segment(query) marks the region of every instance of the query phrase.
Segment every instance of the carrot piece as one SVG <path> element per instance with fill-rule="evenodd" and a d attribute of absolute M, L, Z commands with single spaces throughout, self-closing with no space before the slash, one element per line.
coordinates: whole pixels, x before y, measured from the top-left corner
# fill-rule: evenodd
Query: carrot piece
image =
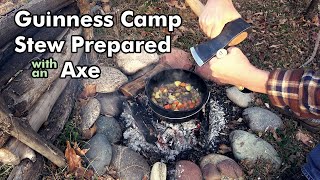
<path fill-rule="evenodd" d="M 180 85 L 180 86 L 185 87 L 186 85 L 186 83 L 182 82 Z"/>
<path fill-rule="evenodd" d="M 164 109 L 168 110 L 169 108 L 170 110 L 171 106 L 172 105 L 168 104 L 164 106 Z"/>
<path fill-rule="evenodd" d="M 184 107 L 182 103 L 179 103 L 177 106 L 178 109 L 180 109 Z"/>
<path fill-rule="evenodd" d="M 174 101 L 173 104 L 178 105 L 179 103 L 179 101 Z"/>
<path fill-rule="evenodd" d="M 184 107 L 188 107 L 188 103 L 186 102 L 184 102 L 183 105 Z"/>
<path fill-rule="evenodd" d="M 164 92 L 166 88 L 164 87 L 160 87 L 160 91 L 163 92 Z"/>
<path fill-rule="evenodd" d="M 190 103 L 189 106 L 189 108 L 193 109 L 195 106 L 195 104 L 194 103 Z"/>

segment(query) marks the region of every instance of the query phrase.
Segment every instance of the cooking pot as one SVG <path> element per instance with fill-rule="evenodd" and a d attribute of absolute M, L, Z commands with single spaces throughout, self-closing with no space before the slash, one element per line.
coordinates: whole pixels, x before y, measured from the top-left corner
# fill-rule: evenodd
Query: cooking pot
<path fill-rule="evenodd" d="M 146 84 L 145 89 L 149 101 L 148 103 L 151 109 L 157 114 L 163 117 L 171 122 L 186 122 L 187 118 L 192 116 L 198 113 L 208 101 L 210 94 L 208 87 L 204 80 L 198 75 L 191 71 L 180 69 L 167 69 L 169 70 L 164 70 L 156 74 L 149 78 Z M 199 105 L 194 108 L 190 110 L 182 111 L 177 111 L 167 110 L 157 105 L 151 100 L 154 87 L 159 87 L 164 84 L 173 83 L 175 81 L 179 81 L 188 83 L 192 85 L 199 92 L 201 97 L 201 101 Z"/>

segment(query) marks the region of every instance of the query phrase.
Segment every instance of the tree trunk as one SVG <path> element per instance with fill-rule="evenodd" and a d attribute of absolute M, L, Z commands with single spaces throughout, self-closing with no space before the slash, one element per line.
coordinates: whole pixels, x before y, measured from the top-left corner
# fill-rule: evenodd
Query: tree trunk
<path fill-rule="evenodd" d="M 79 80 L 71 79 L 68 85 L 55 104 L 50 114 L 46 124 L 40 129 L 39 134 L 47 140 L 53 143 L 61 132 L 71 113 L 74 105 L 74 100 L 76 97 L 79 82 L 77 81 Z M 44 168 L 44 160 L 42 156 L 36 153 L 36 161 L 34 162 L 28 159 L 23 160 L 19 165 L 14 167 L 9 176 L 7 180 L 20 180 L 39 179 L 40 175 L 41 175 Z"/>
<path fill-rule="evenodd" d="M 64 60 L 70 60 L 71 55 L 70 48 L 70 39 L 72 35 L 77 35 L 81 33 L 81 29 L 76 29 L 78 30 L 73 30 L 69 32 L 66 36 L 67 41 L 64 48 L 70 50 L 63 53 L 55 53 L 52 57 L 57 60 L 60 64 L 58 69 L 49 70 L 49 78 L 31 78 L 31 70 L 26 70 L 19 74 L 8 86 L 3 92 L 3 97 L 5 101 L 11 110 L 16 116 L 20 116 L 26 111 L 30 109 L 31 107 L 39 98 L 49 87 L 52 83 L 59 75 L 60 70 Z M 9 136 L 4 134 L 4 135 L 0 136 L 0 147 L 2 147 L 7 140 L 8 140 Z M 0 135 L 4 133 L 0 131 Z"/>
<path fill-rule="evenodd" d="M 3 68 L 1 67 L 6 63 L 4 62 L 12 61 L 11 58 L 12 60 L 11 56 L 15 54 L 14 47 L 15 49 L 15 43 L 14 41 L 10 41 L 12 42 L 8 42 L 2 49 L 1 47 L 0 54 L 0 61 L 1 73 Z M 22 33 L 21 35 L 27 37 L 32 37 L 39 32 L 39 28 L 33 27 L 31 28 L 29 28 Z"/>
<path fill-rule="evenodd" d="M 42 125 L 48 118 L 53 106 L 65 88 L 69 81 L 70 77 L 62 79 L 58 78 L 52 86 L 49 91 L 48 91 L 42 95 L 35 105 L 30 111 L 26 118 L 30 126 L 33 130 L 37 132 Z M 11 159 L 7 158 L 4 156 L 0 157 L 0 162 L 7 164 L 11 164 L 18 165 L 22 159 L 27 158 L 35 162 L 35 153 L 27 146 L 16 139 L 11 137 L 5 146 L 0 149 L 0 154 L 6 154 L 7 157 L 12 157 Z M 73 54 L 71 59 L 74 65 L 77 65 L 83 53 L 83 48 L 77 52 L 79 53 Z"/>
<path fill-rule="evenodd" d="M 4 99 L 7 104 L 12 112 L 15 116 L 20 117 L 24 115 L 36 102 L 39 98 L 59 76 L 63 66 L 64 61 L 71 59 L 71 36 L 76 35 L 81 35 L 81 30 L 79 27 L 78 29 L 70 30 L 66 37 L 66 42 L 64 48 L 64 53 L 54 53 L 52 56 L 52 59 L 56 60 L 59 64 L 57 69 L 49 69 L 48 72 L 49 75 L 48 78 L 35 78 L 31 77 L 31 69 L 26 70 L 21 73 L 4 89 L 3 94 Z M 50 57 L 45 55 L 44 59 L 45 58 L 49 59 Z"/>
<path fill-rule="evenodd" d="M 14 51 L 15 45 L 15 41 L 10 41 L 4 48 L 0 50 L 0 65 L 3 64 L 3 66 L 0 66 L 0 89 L 20 70 L 24 68 L 32 59 L 41 58 L 44 54 L 39 53 L 35 52 L 31 53 L 15 53 Z M 65 28 L 48 28 L 44 27 L 39 30 L 39 28 L 34 28 L 34 27 L 26 30 L 22 35 L 28 38 L 32 37 L 34 41 L 42 40 L 46 41 L 47 40 L 56 40 L 60 41 L 64 36 L 66 34 L 63 34 Z M 63 15 L 70 14 L 75 14 L 78 10 L 72 6 L 65 9 L 58 13 Z M 53 54 L 49 55 L 50 56 Z"/>
<path fill-rule="evenodd" d="M 32 14 L 44 14 L 48 11 L 51 11 L 51 13 L 54 13 L 64 7 L 74 2 L 73 0 L 54 0 L 56 1 L 48 0 L 33 0 L 31 1 L 20 8 L 17 10 L 25 9 L 23 10 L 27 10 Z M 1 26 L 0 37 L 1 41 L 0 42 L 0 48 L 1 48 L 10 41 L 14 39 L 17 35 L 21 34 L 24 30 L 24 28 L 21 28 L 17 26 L 14 20 L 15 16 L 15 12 L 13 12 L 8 15 L 0 19 L 0 28 Z"/>
<path fill-rule="evenodd" d="M 16 138 L 47 158 L 59 167 L 62 167 L 66 165 L 65 158 L 64 160 L 64 155 L 58 148 L 54 147 L 51 143 L 47 143 L 44 139 L 35 132 L 28 126 L 24 123 L 21 123 L 20 120 L 9 115 L 8 111 L 5 106 L 2 105 L 0 108 L 0 128 L 7 133 Z"/>

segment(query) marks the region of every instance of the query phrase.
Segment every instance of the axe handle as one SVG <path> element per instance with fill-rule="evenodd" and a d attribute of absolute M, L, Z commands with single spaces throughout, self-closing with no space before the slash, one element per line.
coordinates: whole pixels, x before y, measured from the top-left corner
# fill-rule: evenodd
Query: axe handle
<path fill-rule="evenodd" d="M 190 7 L 195 14 L 199 17 L 201 14 L 204 8 L 204 5 L 198 0 L 186 0 L 186 2 Z M 229 46 L 234 46 L 239 44 L 247 38 L 248 34 L 247 32 L 244 32 L 240 34 L 231 41 L 228 45 Z"/>
<path fill-rule="evenodd" d="M 201 14 L 204 8 L 204 5 L 198 0 L 186 0 L 186 2 L 190 7 L 195 14 L 199 17 Z"/>

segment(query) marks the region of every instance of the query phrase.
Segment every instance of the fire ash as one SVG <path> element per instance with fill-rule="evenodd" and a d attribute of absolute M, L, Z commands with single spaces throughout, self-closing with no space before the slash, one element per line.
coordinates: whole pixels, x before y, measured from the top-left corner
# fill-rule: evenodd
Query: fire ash
<path fill-rule="evenodd" d="M 134 150 L 148 156 L 156 154 L 164 161 L 173 161 L 176 159 L 177 155 L 184 151 L 191 150 L 197 150 L 201 149 L 204 151 L 216 147 L 219 140 L 220 132 L 224 129 L 226 122 L 224 109 L 221 102 L 211 99 L 209 103 L 209 114 L 207 118 L 199 119 L 190 119 L 189 121 L 181 123 L 170 123 L 166 121 L 162 121 L 158 118 L 157 118 L 151 122 L 156 131 L 157 142 L 149 143 L 140 129 L 129 108 L 127 103 L 125 103 L 124 111 L 121 115 L 125 128 L 123 135 L 125 144 Z M 204 129 L 199 125 L 204 121 L 208 121 L 209 127 L 204 133 L 199 133 Z"/>

